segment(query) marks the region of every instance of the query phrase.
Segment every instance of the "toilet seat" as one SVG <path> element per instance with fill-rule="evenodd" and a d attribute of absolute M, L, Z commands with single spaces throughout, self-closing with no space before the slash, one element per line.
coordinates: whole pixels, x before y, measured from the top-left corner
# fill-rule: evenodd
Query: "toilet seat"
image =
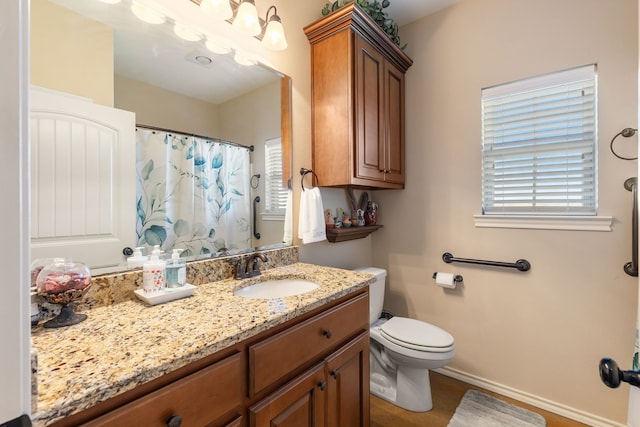
<path fill-rule="evenodd" d="M 380 334 L 389 341 L 399 346 L 419 351 L 441 353 L 452 351 L 454 347 L 454 339 L 452 335 L 442 329 L 428 323 L 414 319 L 399 317 L 396 316 L 383 323 L 379 328 Z"/>

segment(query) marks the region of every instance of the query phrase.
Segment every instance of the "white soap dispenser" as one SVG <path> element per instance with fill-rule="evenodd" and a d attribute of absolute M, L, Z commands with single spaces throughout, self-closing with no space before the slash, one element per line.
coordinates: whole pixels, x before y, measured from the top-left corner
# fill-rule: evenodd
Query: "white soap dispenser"
<path fill-rule="evenodd" d="M 136 247 L 133 252 L 133 255 L 127 258 L 127 264 L 129 268 L 138 268 L 143 267 L 144 263 L 148 260 L 148 256 L 142 255 L 143 247 Z"/>
<path fill-rule="evenodd" d="M 163 253 L 159 250 L 159 245 L 155 245 L 150 257 L 150 259 L 143 264 L 143 290 L 147 294 L 156 292 L 165 287 L 165 274 L 166 266 L 165 262 L 158 257 Z"/>
<path fill-rule="evenodd" d="M 184 249 L 173 249 L 171 259 L 167 262 L 166 269 L 166 286 L 172 288 L 177 287 L 181 287 L 185 284 L 186 280 L 186 262 L 184 259 L 180 258 L 180 254 Z"/>

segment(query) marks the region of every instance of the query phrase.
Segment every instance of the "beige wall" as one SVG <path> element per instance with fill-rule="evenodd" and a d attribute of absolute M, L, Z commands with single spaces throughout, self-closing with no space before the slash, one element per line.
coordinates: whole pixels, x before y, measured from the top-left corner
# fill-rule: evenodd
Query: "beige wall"
<path fill-rule="evenodd" d="M 89 19 L 53 4 L 46 0 L 31 0 L 30 44 L 31 78 L 32 84 L 89 98 L 100 105 L 113 106 L 113 32 L 108 26 Z M 81 36 L 77 35 L 79 31 L 83 32 Z M 73 32 L 68 31 L 73 28 Z"/>
<path fill-rule="evenodd" d="M 276 5 L 284 26 L 289 47 L 285 51 L 272 53 L 268 58 L 275 68 L 292 77 L 293 145 L 294 235 L 296 244 L 300 243 L 297 237 L 298 209 L 301 190 L 299 171 L 301 167 L 312 168 L 311 152 L 310 61 L 310 51 L 308 41 L 302 29 L 322 17 L 321 11 L 327 0 L 300 1 L 296 0 L 278 0 L 269 2 Z M 371 237 L 337 244 L 326 242 L 300 245 L 300 257 L 301 261 L 344 268 L 352 268 L 371 264 Z M 345 190 L 322 188 L 323 205 L 327 208 L 348 207 Z M 310 178 L 306 177 L 305 185 L 310 185 Z"/>
<path fill-rule="evenodd" d="M 639 280 L 623 273 L 623 263 L 630 261 L 631 194 L 622 188 L 626 178 L 637 175 L 637 163 L 618 160 L 608 151 L 609 140 L 624 127 L 637 127 L 638 14 L 636 1 L 566 0 L 469 0 L 400 29 L 414 63 L 406 78 L 407 188 L 403 191 L 376 192 L 383 229 L 372 235 L 374 265 L 390 270 L 386 307 L 396 313 L 429 321 L 449 331 L 456 339 L 457 354 L 450 366 L 464 373 L 591 414 L 626 424 L 628 385 L 612 391 L 600 383 L 597 368 L 600 357 L 612 356 L 626 369 L 630 368 Z M 482 87 L 590 63 L 598 63 L 599 95 L 599 214 L 614 216 L 613 232 L 486 229 L 474 228 L 473 215 L 480 213 L 481 199 L 480 185 L 481 161 L 480 92 Z M 533 264 L 530 273 L 458 264 L 443 264 L 441 254 L 448 251 L 459 257 L 507 261 L 525 258 Z M 454 291 L 443 291 L 430 278 L 435 270 L 463 274 L 465 284 Z M 623 154 L 636 155 L 636 137 L 616 142 Z"/>
<path fill-rule="evenodd" d="M 258 212 L 264 212 L 265 200 L 264 141 L 281 136 L 280 91 L 280 80 L 225 103 L 219 106 L 221 127 L 220 138 L 230 140 L 249 146 L 254 145 L 254 151 L 250 153 L 252 174 L 261 174 L 258 189 L 252 189 L 251 201 L 255 196 L 259 196 L 262 202 L 258 204 Z M 252 245 L 256 247 L 283 242 L 284 221 L 264 221 L 261 215 L 258 215 L 256 227 L 261 236 L 259 240 L 253 238 Z"/>
<path fill-rule="evenodd" d="M 218 106 L 197 99 L 182 95 L 136 80 L 117 75 L 115 75 L 115 108 L 136 112 L 136 123 L 149 126 L 153 126 L 207 136 L 218 137 L 220 130 Z"/>

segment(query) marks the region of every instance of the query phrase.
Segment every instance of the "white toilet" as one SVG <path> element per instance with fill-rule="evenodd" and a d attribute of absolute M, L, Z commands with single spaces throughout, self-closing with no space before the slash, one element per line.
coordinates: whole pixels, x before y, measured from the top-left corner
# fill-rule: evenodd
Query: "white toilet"
<path fill-rule="evenodd" d="M 383 306 L 387 270 L 371 267 L 364 267 L 355 270 L 376 275 L 376 281 L 370 285 L 370 358 L 371 362 L 370 389 L 371 393 L 409 411 L 422 412 L 431 410 L 433 406 L 428 370 L 443 367 L 448 364 L 455 354 L 454 339 L 449 333 L 433 325 L 418 320 L 394 316 L 390 319 L 379 319 Z"/>

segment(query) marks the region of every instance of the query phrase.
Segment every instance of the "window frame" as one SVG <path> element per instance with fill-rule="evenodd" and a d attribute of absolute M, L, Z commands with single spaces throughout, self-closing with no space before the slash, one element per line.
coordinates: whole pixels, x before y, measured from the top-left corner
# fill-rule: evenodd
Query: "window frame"
<path fill-rule="evenodd" d="M 286 212 L 286 202 L 288 193 L 288 189 L 282 185 L 283 180 L 282 155 L 282 148 L 281 137 L 265 140 L 264 147 L 265 175 L 264 186 L 265 184 L 265 199 L 264 210 L 262 214 L 262 220 L 284 221 Z M 276 147 L 279 147 L 280 151 L 279 159 L 270 159 L 270 155 Z M 281 165 L 280 174 L 270 168 L 276 163 Z M 275 193 L 279 194 L 276 198 L 279 202 L 273 200 Z"/>
<path fill-rule="evenodd" d="M 597 64 L 588 65 L 550 73 L 482 89 L 481 96 L 482 126 L 482 215 L 495 218 L 509 216 L 536 218 L 542 216 L 562 217 L 597 216 L 598 189 L 597 164 Z"/>

